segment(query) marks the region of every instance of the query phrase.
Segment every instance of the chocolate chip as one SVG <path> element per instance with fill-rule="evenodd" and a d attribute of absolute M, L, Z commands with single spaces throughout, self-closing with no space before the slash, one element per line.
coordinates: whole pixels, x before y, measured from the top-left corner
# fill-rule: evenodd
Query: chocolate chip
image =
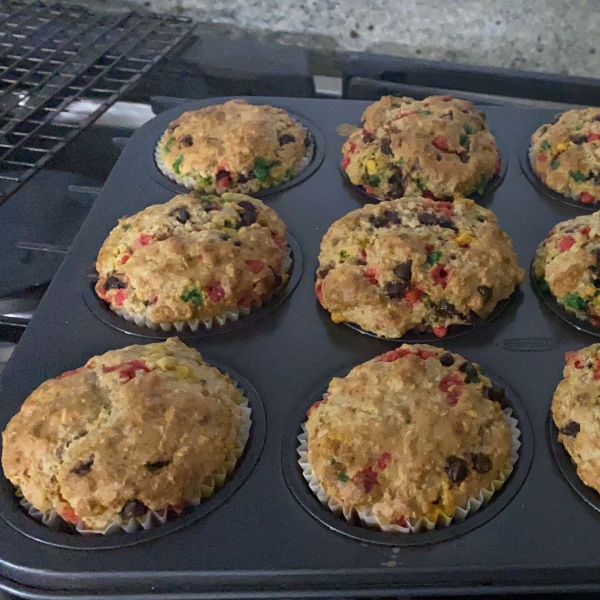
<path fill-rule="evenodd" d="M 391 140 L 388 138 L 383 138 L 381 142 L 380 147 L 382 153 L 389 156 L 393 155 L 393 153 L 391 149 Z"/>
<path fill-rule="evenodd" d="M 404 177 L 400 171 L 395 171 L 388 179 L 388 183 L 390 183 L 391 187 L 388 193 L 390 197 L 395 198 L 399 198 L 403 196 L 405 191 Z"/>
<path fill-rule="evenodd" d="M 388 222 L 388 223 L 393 224 L 397 224 L 401 223 L 401 220 L 398 213 L 395 211 L 389 211 L 389 210 L 384 212 L 384 216 Z"/>
<path fill-rule="evenodd" d="M 447 228 L 455 230 L 457 230 L 452 220 L 446 217 L 440 217 L 436 219 L 436 224 L 443 228 Z"/>
<path fill-rule="evenodd" d="M 453 365 L 455 361 L 455 360 L 452 354 L 448 352 L 446 352 L 439 357 L 440 362 L 444 367 L 448 367 Z"/>
<path fill-rule="evenodd" d="M 477 289 L 478 293 L 483 297 L 484 303 L 486 303 L 492 298 L 493 292 L 492 288 L 491 288 L 487 286 L 479 286 Z"/>
<path fill-rule="evenodd" d="M 308 135 L 308 132 L 304 139 L 304 145 L 305 147 L 309 147 L 311 145 L 312 141 L 309 133 Z"/>
<path fill-rule="evenodd" d="M 191 147 L 193 144 L 193 139 L 191 135 L 184 135 L 180 140 L 180 145 L 186 147 Z"/>
<path fill-rule="evenodd" d="M 457 312 L 455 306 L 449 302 L 445 300 L 442 300 L 439 306 L 439 310 L 444 314 L 448 316 L 452 316 L 456 314 Z"/>
<path fill-rule="evenodd" d="M 190 219 L 190 214 L 184 207 L 179 207 L 170 212 L 170 216 L 173 216 L 179 223 L 184 224 Z"/>
<path fill-rule="evenodd" d="M 236 229 L 239 229 L 243 227 L 248 227 L 255 223 L 257 219 L 256 218 L 256 214 L 252 212 L 244 211 L 240 216 L 240 221 L 238 221 L 236 225 Z"/>
<path fill-rule="evenodd" d="M 558 121 L 561 117 L 563 113 L 560 113 L 555 115 L 552 121 L 552 124 L 554 124 L 558 122 Z"/>
<path fill-rule="evenodd" d="M 277 288 L 281 287 L 283 280 L 282 276 L 274 272 L 273 271 L 274 279 L 274 287 Z"/>
<path fill-rule="evenodd" d="M 401 280 L 406 282 L 410 282 L 412 274 L 411 272 L 412 266 L 412 260 L 408 260 L 407 262 L 401 263 L 394 267 L 393 272 L 395 276 Z"/>
<path fill-rule="evenodd" d="M 452 110 L 447 111 L 447 112 L 440 115 L 440 118 L 449 118 L 447 119 L 452 120 L 454 119 L 453 112 Z"/>
<path fill-rule="evenodd" d="M 223 241 L 228 241 L 231 237 L 230 235 L 226 234 L 221 234 L 220 239 Z"/>
<path fill-rule="evenodd" d="M 456 456 L 451 456 L 446 459 L 445 471 L 451 481 L 457 484 L 465 480 L 468 473 L 468 466 L 466 461 Z"/>
<path fill-rule="evenodd" d="M 487 395 L 490 400 L 500 402 L 505 398 L 505 389 L 499 386 L 493 385 L 487 389 Z"/>
<path fill-rule="evenodd" d="M 571 437 L 576 437 L 576 436 L 580 430 L 580 424 L 574 421 L 571 421 L 564 427 L 559 430 L 561 434 Z"/>
<path fill-rule="evenodd" d="M 372 133 L 368 132 L 363 135 L 363 142 L 365 143 L 369 143 L 375 140 L 376 139 L 374 135 Z"/>
<path fill-rule="evenodd" d="M 417 215 L 417 218 L 420 224 L 425 225 L 433 225 L 436 221 L 436 217 L 430 213 L 422 212 Z"/>
<path fill-rule="evenodd" d="M 239 173 L 237 177 L 237 182 L 240 183 L 246 183 L 249 179 L 248 177 L 243 174 Z"/>
<path fill-rule="evenodd" d="M 443 160 L 442 159 L 442 158 L 441 154 L 437 154 L 436 156 L 436 160 L 439 161 Z"/>
<path fill-rule="evenodd" d="M 72 469 L 71 468 L 71 473 L 82 476 L 85 475 L 91 471 L 92 466 L 94 462 L 94 455 L 92 454 L 87 461 L 81 462 Z"/>
<path fill-rule="evenodd" d="M 331 264 L 326 267 L 318 271 L 318 275 L 321 279 L 325 278 L 328 274 L 333 268 L 333 264 Z"/>
<path fill-rule="evenodd" d="M 471 453 L 470 458 L 473 468 L 477 473 L 482 474 L 486 474 L 491 470 L 492 466 L 492 462 L 490 458 L 484 454 L 480 453 Z"/>
<path fill-rule="evenodd" d="M 256 213 L 257 210 L 256 205 L 251 202 L 246 200 L 243 200 L 237 203 L 242 208 L 247 212 Z"/>
<path fill-rule="evenodd" d="M 587 142 L 587 136 L 585 135 L 576 135 L 578 136 L 571 137 L 571 141 L 575 144 L 578 145 L 584 144 L 583 143 Z"/>
<path fill-rule="evenodd" d="M 296 139 L 293 135 L 288 134 L 284 134 L 278 138 L 278 141 L 281 146 L 291 143 L 295 143 Z"/>
<path fill-rule="evenodd" d="M 121 511 L 121 516 L 127 519 L 130 519 L 136 517 L 140 517 L 147 513 L 148 509 L 143 503 L 139 501 L 134 499 L 126 502 Z"/>
<path fill-rule="evenodd" d="M 369 219 L 369 222 L 376 228 L 380 228 L 386 226 L 388 223 L 387 219 L 382 215 L 371 215 Z"/>
<path fill-rule="evenodd" d="M 391 283 L 387 284 L 386 289 L 386 293 L 390 298 L 395 299 L 400 299 L 404 297 L 408 287 L 407 283 L 403 282 L 399 282 L 395 283 Z"/>
<path fill-rule="evenodd" d="M 229 181 L 231 179 L 231 175 L 228 171 L 224 170 L 220 170 L 216 173 L 215 177 L 215 181 L 218 181 L 226 177 Z"/>
<path fill-rule="evenodd" d="M 103 287 L 105 291 L 113 289 L 123 289 L 127 287 L 126 283 L 125 283 L 115 276 L 109 276 L 106 280 Z"/>
<path fill-rule="evenodd" d="M 469 160 L 469 156 L 468 152 L 461 152 L 458 156 L 462 163 L 467 163 Z"/>
<path fill-rule="evenodd" d="M 600 289 L 600 279 L 594 279 L 593 281 L 593 285 L 598 289 Z"/>
<path fill-rule="evenodd" d="M 465 383 L 475 383 L 479 381 L 479 373 L 477 369 L 474 364 L 468 361 L 464 361 L 459 367 L 459 371 L 465 373 L 466 377 Z"/>
<path fill-rule="evenodd" d="M 235 241 L 233 246 L 240 247 L 242 246 L 242 242 L 240 241 Z"/>
<path fill-rule="evenodd" d="M 165 467 L 169 466 L 172 462 L 172 460 L 166 460 L 162 461 L 158 461 L 150 463 L 146 463 L 145 467 L 149 472 L 153 473 L 158 471 Z"/>

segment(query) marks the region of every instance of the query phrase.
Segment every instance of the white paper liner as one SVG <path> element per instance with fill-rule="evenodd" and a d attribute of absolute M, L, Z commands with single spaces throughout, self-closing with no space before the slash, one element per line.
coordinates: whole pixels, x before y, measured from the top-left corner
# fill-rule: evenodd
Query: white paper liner
<path fill-rule="evenodd" d="M 181 332 L 188 328 L 195 333 L 201 326 L 208 330 L 224 325 L 228 322 L 235 322 L 242 316 L 246 316 L 271 301 L 274 296 L 282 292 L 289 282 L 285 282 L 287 284 L 262 299 L 258 299 L 253 301 L 250 307 L 239 306 L 234 310 L 227 311 L 221 315 L 202 321 L 198 319 L 194 319 L 182 321 L 158 323 L 145 316 L 145 313 L 129 313 L 121 308 L 108 304 L 108 306 L 114 313 L 128 321 L 132 322 L 141 327 L 147 327 L 154 330 L 160 329 L 166 332 L 174 328 L 177 332 Z M 282 261 L 282 273 L 287 275 L 293 263 L 290 246 L 288 245 Z"/>
<path fill-rule="evenodd" d="M 303 433 L 297 437 L 299 444 L 297 451 L 299 456 L 298 463 L 302 470 L 303 475 L 311 490 L 323 505 L 337 515 L 343 515 L 346 520 L 351 522 L 356 514 L 362 524 L 370 528 L 376 528 L 386 532 L 416 533 L 425 530 L 430 530 L 436 527 L 446 527 L 454 521 L 461 522 L 470 514 L 476 512 L 489 501 L 496 491 L 500 489 L 513 471 L 513 467 L 518 458 L 518 450 L 521 445 L 519 438 L 521 433 L 518 427 L 518 422 L 512 415 L 512 409 L 506 408 L 503 413 L 511 434 L 511 447 L 510 456 L 507 464 L 501 471 L 497 479 L 492 481 L 489 488 L 482 489 L 477 497 L 469 498 L 464 508 L 457 507 L 452 515 L 440 514 L 435 522 L 423 517 L 416 521 L 408 519 L 408 527 L 392 524 L 382 524 L 372 513 L 370 509 L 359 511 L 353 508 L 346 510 L 334 499 L 328 495 L 313 471 L 308 460 L 307 431 L 302 424 Z"/>
<path fill-rule="evenodd" d="M 300 126 L 305 133 L 305 136 L 309 134 L 310 144 L 306 148 L 305 156 L 302 159 L 293 169 L 293 175 L 278 182 L 264 187 L 259 180 L 255 178 L 243 183 L 236 183 L 234 186 L 225 188 L 217 188 L 214 183 L 208 184 L 200 184 L 194 177 L 179 175 L 175 173 L 167 167 L 163 160 L 161 152 L 161 148 L 166 139 L 173 136 L 166 131 L 159 140 L 155 149 L 154 156 L 156 165 L 163 175 L 188 189 L 202 192 L 208 194 L 214 194 L 219 195 L 228 192 L 251 194 L 256 192 L 262 189 L 266 189 L 284 184 L 298 176 L 310 163 L 314 154 L 314 141 L 312 135 L 300 122 L 293 120 Z"/>
<path fill-rule="evenodd" d="M 236 447 L 222 471 L 214 474 L 200 484 L 200 495 L 189 502 L 191 506 L 196 506 L 213 494 L 215 489 L 223 485 L 228 474 L 233 471 L 238 460 L 242 455 L 247 444 L 252 423 L 251 418 L 251 410 L 248 405 L 248 400 L 244 398 L 240 405 L 242 421 L 236 442 Z M 132 518 L 128 521 L 124 521 L 119 515 L 104 531 L 88 530 L 81 521 L 75 526 L 76 531 L 83 535 L 108 535 L 120 530 L 130 533 L 141 530 L 148 530 L 166 523 L 168 519 L 169 509 L 149 510 L 144 516 Z M 22 496 L 19 503 L 31 517 L 49 527 L 55 527 L 63 520 L 55 510 L 45 514 L 37 509 Z"/>

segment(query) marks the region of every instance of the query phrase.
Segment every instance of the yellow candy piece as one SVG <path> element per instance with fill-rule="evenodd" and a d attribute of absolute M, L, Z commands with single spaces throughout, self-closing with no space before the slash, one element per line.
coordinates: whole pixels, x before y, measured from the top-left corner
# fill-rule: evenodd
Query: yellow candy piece
<path fill-rule="evenodd" d="M 188 367 L 184 365 L 178 365 L 175 370 L 177 374 L 178 375 L 183 378 L 187 378 L 190 377 L 191 373 L 191 369 Z"/>
<path fill-rule="evenodd" d="M 177 366 L 177 361 L 173 357 L 169 356 L 165 356 L 157 360 L 156 364 L 160 369 L 165 370 L 171 370 Z"/>
<path fill-rule="evenodd" d="M 377 173 L 377 166 L 375 161 L 371 159 L 372 160 L 367 160 L 365 164 L 366 164 L 367 173 L 370 175 L 373 175 Z"/>
<path fill-rule="evenodd" d="M 331 315 L 332 321 L 335 323 L 340 323 L 346 321 L 346 319 L 342 313 L 338 312 L 332 312 Z"/>
<path fill-rule="evenodd" d="M 566 142 L 562 143 L 557 144 L 556 149 L 561 152 L 562 152 L 568 149 L 570 145 L 570 143 Z"/>
<path fill-rule="evenodd" d="M 467 245 L 471 244 L 474 240 L 474 236 L 470 233 L 465 231 L 465 232 L 460 233 L 455 239 L 458 244 L 463 245 Z"/>

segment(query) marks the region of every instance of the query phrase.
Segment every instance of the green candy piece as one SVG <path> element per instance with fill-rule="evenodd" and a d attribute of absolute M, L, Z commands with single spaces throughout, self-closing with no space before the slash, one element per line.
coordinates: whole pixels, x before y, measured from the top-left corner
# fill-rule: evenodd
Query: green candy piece
<path fill-rule="evenodd" d="M 459 144 L 462 146 L 466 148 L 468 144 L 469 140 L 469 138 L 467 134 L 461 134 L 459 138 Z"/>
<path fill-rule="evenodd" d="M 540 145 L 540 149 L 543 151 L 547 151 L 551 149 L 551 145 L 550 144 L 547 140 L 543 140 Z"/>
<path fill-rule="evenodd" d="M 488 180 L 487 176 L 484 175 L 479 182 L 476 187 L 476 191 L 480 196 L 484 193 Z"/>
<path fill-rule="evenodd" d="M 547 281 L 543 277 L 537 280 L 539 289 L 544 292 L 549 290 L 549 286 Z"/>
<path fill-rule="evenodd" d="M 131 225 L 129 224 L 123 224 L 122 227 L 122 229 L 126 231 L 130 229 L 131 227 Z"/>
<path fill-rule="evenodd" d="M 576 182 L 583 182 L 587 179 L 585 175 L 580 171 L 569 171 L 569 174 L 572 179 Z"/>
<path fill-rule="evenodd" d="M 551 170 L 555 171 L 556 170 L 557 170 L 560 165 L 560 160 L 556 159 L 558 160 L 553 160 L 550 165 Z"/>
<path fill-rule="evenodd" d="M 477 129 L 468 124 L 465 124 L 464 126 L 464 130 L 467 135 L 474 135 L 476 132 L 477 134 Z"/>
<path fill-rule="evenodd" d="M 379 175 L 371 175 L 368 179 L 369 186 L 376 187 L 380 184 L 381 179 Z"/>
<path fill-rule="evenodd" d="M 173 170 L 176 174 L 180 174 L 180 172 L 179 168 L 182 163 L 184 159 L 184 157 L 182 153 L 175 161 L 172 165 Z"/>
<path fill-rule="evenodd" d="M 564 305 L 569 307 L 577 311 L 581 311 L 585 309 L 587 305 L 586 301 L 580 296 L 576 293 L 568 293 L 563 296 L 563 301 Z"/>
<path fill-rule="evenodd" d="M 340 261 L 344 262 L 348 257 L 349 256 L 347 251 L 345 250 L 341 250 L 339 254 L 340 258 Z"/>
<path fill-rule="evenodd" d="M 344 483 L 348 482 L 350 480 L 349 476 L 345 473 L 340 473 L 338 477 L 339 481 L 340 481 Z"/>
<path fill-rule="evenodd" d="M 430 253 L 427 256 L 427 263 L 431 264 L 432 265 L 437 264 L 440 260 L 443 252 L 438 250 Z"/>
<path fill-rule="evenodd" d="M 175 140 L 175 137 L 170 137 L 165 145 L 165 153 L 169 153 L 170 152 L 170 148 L 172 144 Z"/>
<path fill-rule="evenodd" d="M 197 286 L 186 286 L 181 294 L 180 299 L 185 302 L 190 302 L 196 306 L 196 307 L 200 307 L 203 303 L 203 295 Z"/>

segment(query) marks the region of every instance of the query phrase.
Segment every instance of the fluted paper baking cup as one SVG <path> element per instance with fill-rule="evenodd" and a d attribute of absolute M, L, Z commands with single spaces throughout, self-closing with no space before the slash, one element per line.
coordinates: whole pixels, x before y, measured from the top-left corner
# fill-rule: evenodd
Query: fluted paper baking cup
<path fill-rule="evenodd" d="M 232 310 L 227 311 L 218 316 L 214 316 L 207 320 L 193 319 L 181 321 L 169 322 L 156 322 L 147 317 L 144 312 L 138 313 L 130 313 L 119 307 L 108 304 L 111 311 L 128 321 L 132 322 L 141 327 L 146 327 L 155 330 L 160 329 L 166 332 L 174 328 L 177 332 L 181 332 L 188 328 L 192 331 L 195 332 L 202 327 L 208 330 L 224 325 L 229 321 L 233 322 L 238 320 L 241 316 L 245 316 L 257 310 L 272 300 L 274 296 L 282 292 L 287 284 L 286 284 L 270 294 L 262 299 L 253 300 L 250 307 L 239 306 Z M 291 248 L 288 246 L 285 254 L 282 260 L 282 273 L 287 275 L 292 265 Z"/>
<path fill-rule="evenodd" d="M 167 131 L 162 135 L 157 144 L 154 155 L 156 164 L 161 173 L 171 180 L 191 190 L 196 190 L 208 194 L 215 194 L 220 195 L 227 192 L 250 194 L 254 193 L 262 189 L 267 189 L 286 183 L 299 175 L 311 162 L 314 152 L 314 141 L 309 131 L 301 124 L 295 121 L 309 137 L 310 143 L 306 148 L 306 154 L 299 163 L 291 169 L 292 173 L 290 176 L 270 185 L 265 185 L 258 179 L 251 179 L 244 183 L 237 183 L 230 187 L 217 188 L 214 183 L 206 184 L 191 176 L 178 175 L 168 168 L 164 162 L 161 152 L 161 146 L 172 136 Z"/>
<path fill-rule="evenodd" d="M 242 455 L 248 442 L 251 425 L 251 410 L 248 405 L 248 401 L 245 399 L 239 404 L 242 421 L 237 437 L 235 448 L 227 459 L 221 470 L 205 478 L 198 486 L 198 495 L 188 503 L 192 506 L 196 506 L 211 496 L 217 488 L 223 485 L 228 474 L 235 469 L 238 460 Z M 131 533 L 141 530 L 148 530 L 166 523 L 170 511 L 180 514 L 183 509 L 171 506 L 164 509 L 148 511 L 144 514 L 126 521 L 119 515 L 102 531 L 91 530 L 86 528 L 82 521 L 75 525 L 76 531 L 83 535 L 108 535 L 121 530 L 127 533 Z M 17 494 L 21 496 L 20 504 L 32 518 L 49 527 L 55 527 L 64 520 L 55 511 L 45 513 L 38 510 L 22 496 L 22 492 L 17 489 Z"/>
<path fill-rule="evenodd" d="M 298 436 L 299 445 L 297 449 L 299 457 L 298 463 L 302 469 L 302 473 L 311 490 L 323 505 L 336 515 L 342 515 L 350 523 L 357 515 L 363 525 L 370 528 L 376 528 L 386 532 L 415 533 L 426 530 L 448 526 L 453 522 L 463 521 L 468 515 L 476 512 L 489 501 L 492 497 L 504 484 L 512 472 L 518 457 L 518 451 L 521 445 L 519 438 L 521 433 L 518 427 L 518 422 L 512 415 L 512 409 L 506 408 L 503 413 L 511 434 L 511 451 L 507 465 L 501 470 L 498 478 L 492 481 L 489 487 L 481 490 L 478 496 L 469 498 L 465 506 L 456 508 L 453 514 L 447 514 L 440 511 L 435 522 L 423 517 L 417 520 L 407 518 L 408 526 L 404 526 L 393 524 L 382 524 L 372 513 L 370 509 L 360 511 L 355 508 L 345 509 L 337 501 L 327 494 L 308 461 L 308 436 L 303 424 L 303 434 Z"/>

